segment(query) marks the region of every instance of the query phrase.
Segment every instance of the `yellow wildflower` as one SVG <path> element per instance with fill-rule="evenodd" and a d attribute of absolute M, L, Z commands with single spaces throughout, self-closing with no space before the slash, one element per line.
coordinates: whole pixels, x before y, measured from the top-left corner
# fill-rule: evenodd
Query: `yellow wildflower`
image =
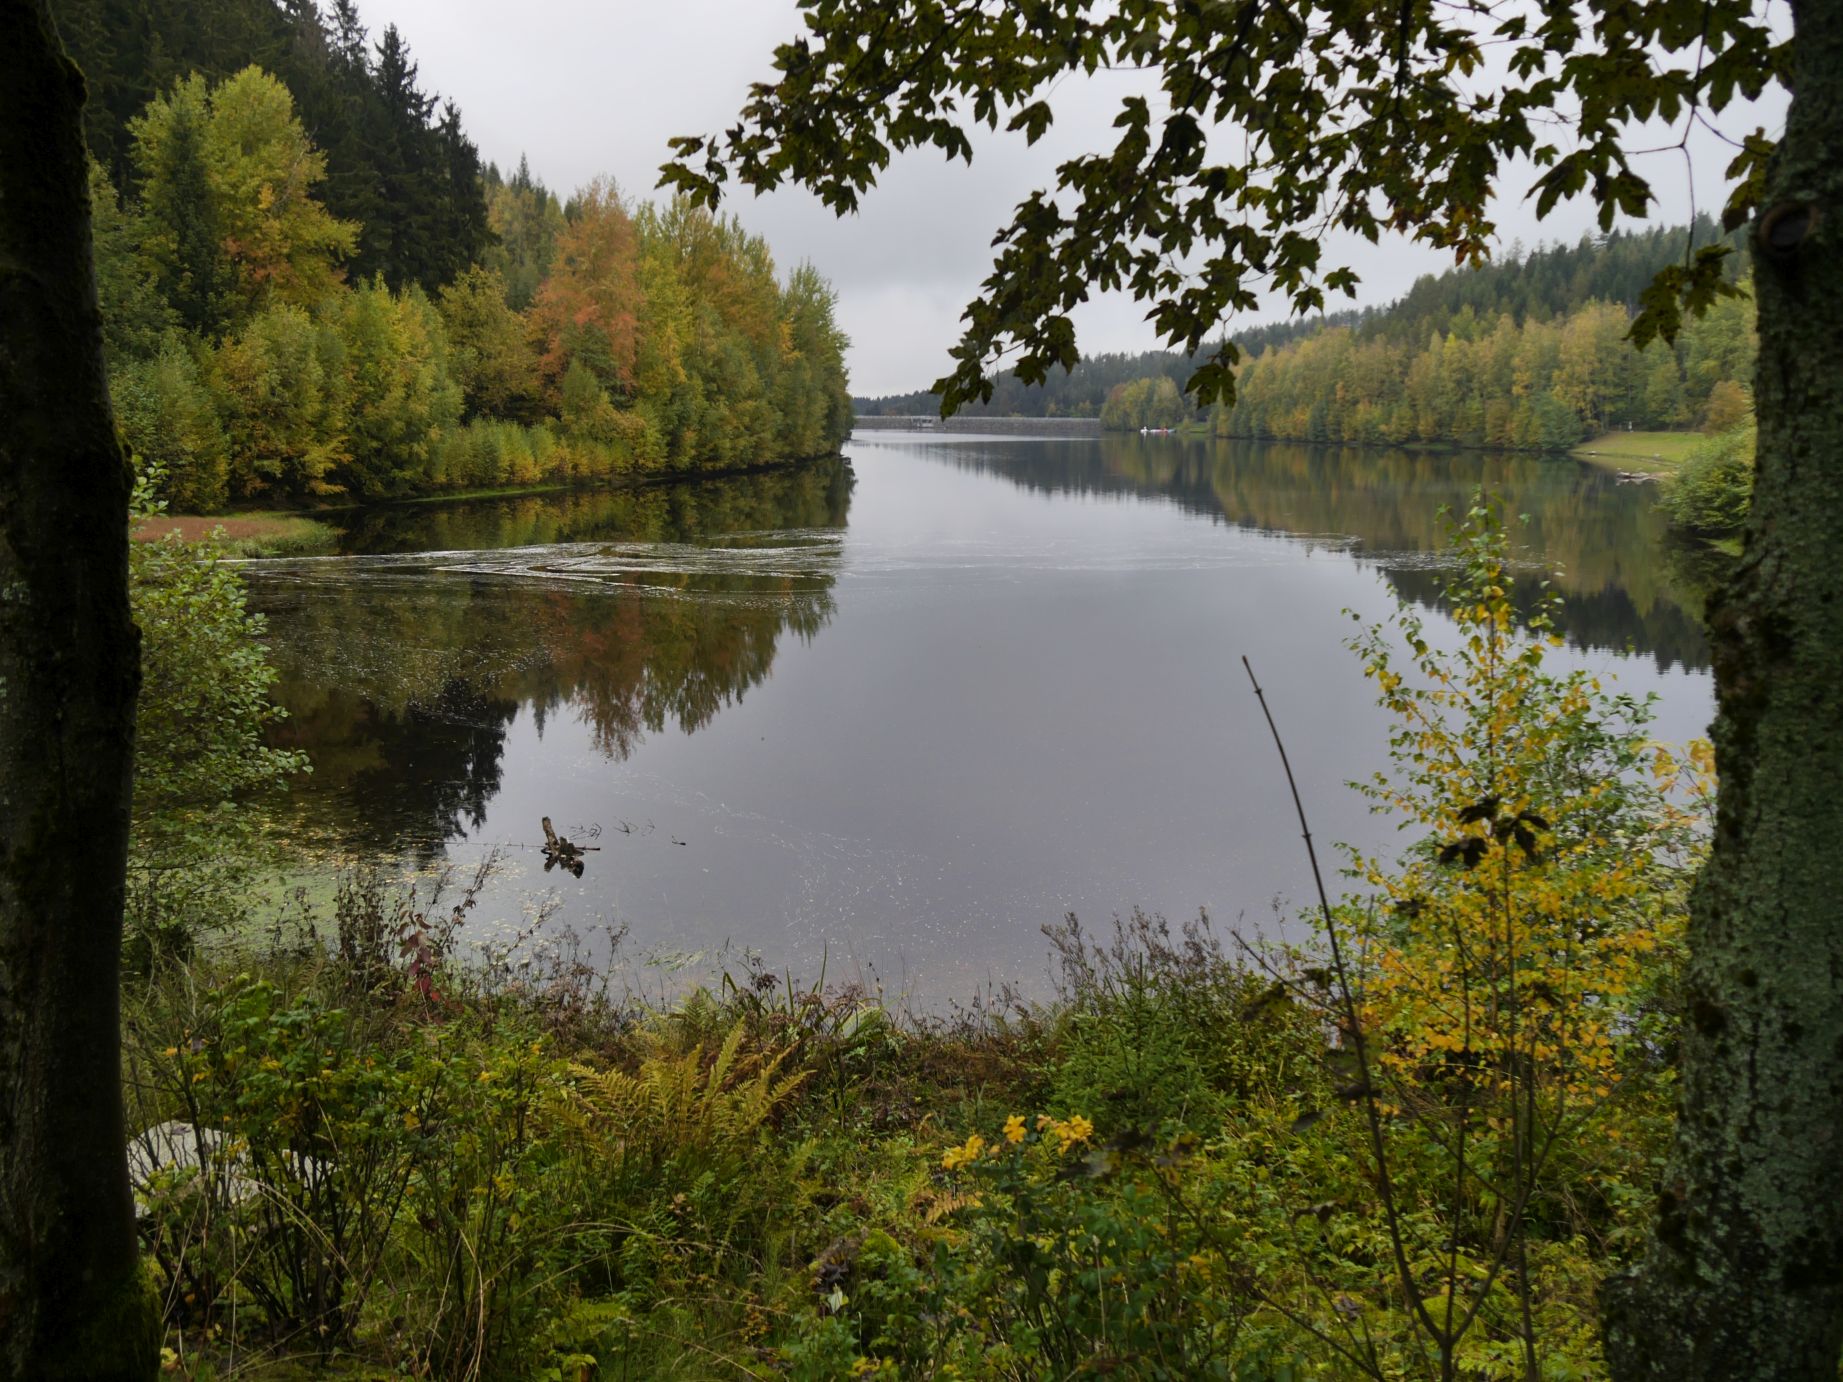
<path fill-rule="evenodd" d="M 1059 1151 L 1065 1152 L 1075 1143 L 1088 1141 L 1092 1136 L 1094 1129 L 1090 1120 L 1081 1115 L 1075 1115 L 1067 1120 L 1051 1123 L 1051 1131 L 1058 1141 Z"/>
<path fill-rule="evenodd" d="M 962 1146 L 951 1149 L 943 1155 L 942 1166 L 946 1169 L 952 1170 L 976 1159 L 985 1147 L 985 1141 L 981 1135 L 973 1133 Z"/>
<path fill-rule="evenodd" d="M 1008 1117 L 1004 1126 L 1003 1135 L 1006 1141 L 1013 1144 L 1021 1142 L 1026 1134 L 1026 1127 L 1024 1117 L 1015 1114 Z"/>

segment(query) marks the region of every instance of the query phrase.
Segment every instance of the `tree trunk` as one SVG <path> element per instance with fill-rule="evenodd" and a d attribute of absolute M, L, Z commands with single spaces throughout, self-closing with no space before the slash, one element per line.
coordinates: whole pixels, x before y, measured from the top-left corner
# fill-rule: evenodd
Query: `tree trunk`
<path fill-rule="evenodd" d="M 1714 734 L 1721 790 L 1712 854 L 1691 900 L 1682 1075 L 1676 1141 L 1663 1183 L 1655 1236 L 1636 1273 L 1608 1287 L 1607 1351 L 1618 1379 L 1836 1379 L 1843 1336 L 1843 155 L 1843 0 L 1795 0 L 1795 93 L 1754 240 L 1760 350 L 1756 384 L 1759 462 L 1743 562 L 1710 611 L 1719 709 Z"/>
<path fill-rule="evenodd" d="M 126 563 L 128 471 L 110 413 L 91 258 L 80 75 L 62 54 L 45 0 L 0 0 L 0 1380 L 142 1379 L 157 1373 L 158 1316 L 139 1270 L 125 1155 L 120 1067 L 119 970 L 138 645 L 129 610 Z"/>

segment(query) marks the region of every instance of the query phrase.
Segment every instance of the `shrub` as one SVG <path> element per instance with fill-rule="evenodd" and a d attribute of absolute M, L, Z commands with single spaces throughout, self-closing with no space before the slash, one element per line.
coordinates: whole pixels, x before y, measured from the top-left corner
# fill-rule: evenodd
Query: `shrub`
<path fill-rule="evenodd" d="M 1216 1132 L 1231 1108 L 1302 1076 L 1314 1056 L 1315 1035 L 1286 1000 L 1260 1001 L 1272 983 L 1223 951 L 1204 917 L 1185 926 L 1176 938 L 1164 920 L 1136 913 L 1128 920 L 1115 919 L 1112 941 L 1104 946 L 1089 939 L 1074 916 L 1047 931 L 1059 959 L 1061 1013 L 1053 1081 L 1053 1106 L 1064 1111 L 1090 1110 L 1105 1133 Z"/>
<path fill-rule="evenodd" d="M 196 1145 L 191 1163 L 152 1176 L 147 1233 L 152 1254 L 182 1291 L 183 1313 L 210 1322 L 245 1300 L 258 1308 L 270 1343 L 304 1345 L 324 1355 L 349 1341 L 377 1277 L 410 1181 L 410 1149 L 403 1112 L 425 1101 L 415 1079 L 428 1073 L 402 1060 L 381 1059 L 347 1011 L 325 1008 L 309 993 L 290 997 L 270 981 L 240 977 L 202 997 L 182 1038 L 144 1066 Z M 144 1149 L 150 1161 L 172 1163 L 171 1149 L 151 1140 Z"/>
<path fill-rule="evenodd" d="M 560 1309 L 575 1274 L 606 1245 L 607 1230 L 584 1230 L 592 1216 L 581 1194 L 587 1168 L 577 1161 L 550 1112 L 567 1096 L 567 1068 L 527 1020 L 496 1021 L 473 1015 L 424 1027 L 415 1063 L 422 1100 L 399 1113 L 409 1136 L 411 1175 L 406 1194 L 408 1210 L 390 1266 L 399 1334 L 414 1365 L 435 1377 L 522 1376 L 516 1360 L 529 1359 L 548 1320 Z"/>
<path fill-rule="evenodd" d="M 1527 622 L 1517 621 L 1510 545 L 1495 507 L 1479 498 L 1453 535 L 1460 564 L 1447 586 L 1458 640 L 1439 649 L 1410 610 L 1353 643 L 1393 720 L 1392 770 L 1362 787 L 1374 804 L 1420 837 L 1397 862 L 1352 856 L 1350 871 L 1368 890 L 1321 914 L 1316 953 L 1268 962 L 1293 992 L 1318 1004 L 1336 1041 L 1326 1055 L 1343 1097 L 1303 1110 L 1295 1150 L 1280 1155 L 1296 1191 L 1271 1206 L 1267 1229 L 1232 1216 L 1282 1182 L 1278 1176 L 1238 1177 L 1225 1244 L 1253 1237 L 1281 1243 L 1279 1213 L 1310 1211 L 1320 1225 L 1292 1251 L 1278 1252 L 1260 1291 L 1281 1317 L 1377 1378 L 1431 1355 L 1445 1375 L 1583 1367 L 1593 1344 L 1595 1264 L 1620 1187 L 1639 1187 L 1654 1173 L 1646 1136 L 1666 1095 L 1657 1062 L 1671 1035 L 1663 993 L 1673 966 L 1685 887 L 1700 858 L 1700 775 L 1648 737 L 1649 703 L 1607 692 L 1591 672 L 1548 669 L 1557 597 L 1545 592 Z M 1273 1136 L 1250 1129 L 1227 1164 L 1271 1167 Z"/>
<path fill-rule="evenodd" d="M 1750 422 L 1700 443 L 1667 488 L 1662 503 L 1673 526 L 1697 536 L 1720 537 L 1740 531 L 1750 509 L 1755 463 L 1755 430 Z"/>
<path fill-rule="evenodd" d="M 269 747 L 265 735 L 285 713 L 269 699 L 276 675 L 260 642 L 266 622 L 246 608 L 243 584 L 214 541 L 189 542 L 172 536 L 129 544 L 131 601 L 141 634 L 142 684 L 137 709 L 134 795 L 129 866 L 128 934 L 131 957 L 144 965 L 154 954 L 184 952 L 204 929 L 227 927 L 243 914 L 247 883 L 262 863 L 262 820 L 248 809 L 246 796 L 308 769 L 305 755 Z M 152 496 L 161 472 L 150 468 L 137 481 L 133 511 L 142 519 L 154 518 L 164 506 Z"/>

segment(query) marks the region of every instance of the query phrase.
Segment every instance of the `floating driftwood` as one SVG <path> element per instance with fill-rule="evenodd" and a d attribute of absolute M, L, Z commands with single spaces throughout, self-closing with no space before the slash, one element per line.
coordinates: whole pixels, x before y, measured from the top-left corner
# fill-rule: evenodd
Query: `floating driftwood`
<path fill-rule="evenodd" d="M 585 867 L 584 854 L 600 848 L 596 846 L 581 846 L 557 834 L 550 818 L 546 815 L 541 822 L 546 842 L 543 848 L 545 860 L 544 868 L 547 872 L 556 867 L 562 867 L 576 877 L 581 877 Z"/>

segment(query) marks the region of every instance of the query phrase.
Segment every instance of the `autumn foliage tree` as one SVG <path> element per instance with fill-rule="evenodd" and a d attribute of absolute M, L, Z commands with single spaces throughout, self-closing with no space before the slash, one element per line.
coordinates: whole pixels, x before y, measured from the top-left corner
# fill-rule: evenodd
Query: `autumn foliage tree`
<path fill-rule="evenodd" d="M 363 228 L 332 216 L 320 198 L 335 189 L 282 84 L 254 67 L 216 83 L 193 74 L 156 98 L 131 126 L 138 195 L 122 201 L 97 169 L 99 277 L 119 416 L 131 447 L 161 475 L 166 502 L 207 511 L 234 501 L 393 497 L 445 489 L 599 479 L 635 470 L 720 469 L 815 456 L 836 449 L 851 424 L 835 296 L 810 270 L 782 279 L 765 244 L 735 224 L 684 204 L 630 207 L 606 179 L 591 184 L 564 210 L 527 171 L 493 183 L 492 213 L 505 235 L 486 259 L 452 275 L 434 299 L 418 285 L 346 273 L 364 258 Z"/>
<path fill-rule="evenodd" d="M 490 164 L 485 173 L 489 226 L 495 239 L 482 256 L 484 266 L 500 273 L 506 283 L 507 302 L 514 310 L 522 312 L 533 302 L 538 288 L 548 276 L 557 243 L 566 225 L 561 202 L 531 171 L 523 155 L 518 166 L 508 178 Z"/>
<path fill-rule="evenodd" d="M 623 391 L 633 383 L 642 300 L 638 280 L 639 242 L 634 222 L 611 179 L 594 180 L 571 203 L 572 216 L 556 243 L 551 273 L 539 289 L 531 311 L 531 328 L 540 345 L 540 368 L 554 391 L 572 361 L 584 365 L 604 387 Z"/>
<path fill-rule="evenodd" d="M 1214 435 L 1260 439 L 1369 444 L 1454 443 L 1495 448 L 1560 449 L 1613 429 L 1676 430 L 1727 418 L 1753 365 L 1757 346 L 1743 295 L 1686 324 L 1674 343 L 1654 341 L 1642 351 L 1632 350 L 1626 338 L 1633 316 L 1623 305 L 1591 300 L 1550 319 L 1516 319 L 1509 311 L 1482 318 L 1468 307 L 1418 342 L 1339 325 L 1255 354 L 1239 365 L 1233 404 L 1218 403 L 1209 418 Z"/>
<path fill-rule="evenodd" d="M 449 343 L 451 371 L 462 388 L 468 411 L 474 415 L 531 420 L 535 415 L 539 383 L 538 362 L 529 346 L 527 321 L 509 304 L 505 280 L 497 271 L 474 266 L 441 291 L 439 306 Z"/>

